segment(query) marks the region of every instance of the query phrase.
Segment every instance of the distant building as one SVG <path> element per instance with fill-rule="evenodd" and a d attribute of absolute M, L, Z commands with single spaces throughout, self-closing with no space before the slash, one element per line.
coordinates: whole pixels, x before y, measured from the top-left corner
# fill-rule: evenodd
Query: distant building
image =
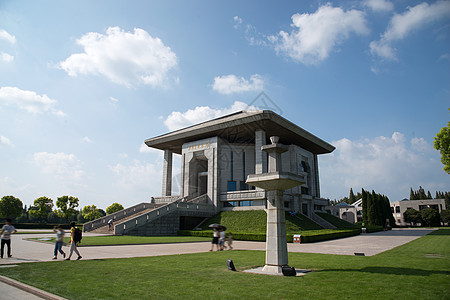
<path fill-rule="evenodd" d="M 348 204 L 344 202 L 342 202 L 336 205 L 332 206 L 327 206 L 326 208 L 327 212 L 333 215 L 334 216 L 344 220 L 351 223 L 354 223 L 362 221 L 362 199 L 360 199 L 352 204 Z"/>
<path fill-rule="evenodd" d="M 407 226 L 411 224 L 406 222 L 405 223 L 403 214 L 406 210 L 410 208 L 414 209 L 418 211 L 428 208 L 432 208 L 438 210 L 440 214 L 441 211 L 446 209 L 445 199 L 438 199 L 416 200 L 411 200 L 406 199 L 390 203 L 392 213 L 396 222 L 396 225 L 401 226 Z"/>

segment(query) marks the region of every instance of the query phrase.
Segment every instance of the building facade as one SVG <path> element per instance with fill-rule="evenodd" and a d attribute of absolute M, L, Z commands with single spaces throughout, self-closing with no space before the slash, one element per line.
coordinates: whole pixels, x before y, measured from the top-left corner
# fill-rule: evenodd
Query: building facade
<path fill-rule="evenodd" d="M 447 209 L 444 199 L 437 199 L 415 200 L 409 200 L 405 199 L 403 200 L 390 203 L 392 213 L 398 226 L 407 226 L 411 224 L 406 222 L 405 223 L 403 214 L 410 208 L 414 209 L 418 211 L 428 208 L 432 208 L 438 210 L 440 214 L 443 210 Z"/>
<path fill-rule="evenodd" d="M 215 206 L 216 211 L 266 209 L 266 192 L 245 183 L 248 175 L 266 173 L 268 162 L 267 154 L 261 150 L 262 145 L 270 144 L 269 136 L 278 136 L 282 144 L 288 146 L 288 151 L 282 154 L 282 170 L 294 173 L 303 177 L 304 184 L 284 192 L 285 208 L 292 211 L 301 212 L 310 217 L 314 211 L 324 211 L 329 201 L 320 197 L 320 190 L 318 166 L 318 155 L 332 152 L 334 147 L 270 110 L 263 111 L 243 111 L 185 128 L 146 140 L 146 145 L 164 151 L 164 165 L 162 187 L 162 197 L 155 197 L 156 201 L 168 202 L 179 196 L 189 201 L 198 197 Z M 172 163 L 174 154 L 181 156 L 181 188 L 180 195 L 172 196 Z"/>

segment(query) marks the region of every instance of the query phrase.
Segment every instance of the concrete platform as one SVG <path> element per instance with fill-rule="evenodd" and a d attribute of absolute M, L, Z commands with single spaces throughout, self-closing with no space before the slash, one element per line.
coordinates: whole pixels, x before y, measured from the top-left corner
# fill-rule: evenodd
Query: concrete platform
<path fill-rule="evenodd" d="M 283 274 L 277 273 L 272 273 L 264 272 L 263 269 L 265 267 L 260 267 L 253 269 L 245 270 L 242 272 L 251 273 L 264 275 L 277 276 L 283 276 Z M 303 276 L 312 271 L 310 270 L 296 269 L 296 277 Z"/>

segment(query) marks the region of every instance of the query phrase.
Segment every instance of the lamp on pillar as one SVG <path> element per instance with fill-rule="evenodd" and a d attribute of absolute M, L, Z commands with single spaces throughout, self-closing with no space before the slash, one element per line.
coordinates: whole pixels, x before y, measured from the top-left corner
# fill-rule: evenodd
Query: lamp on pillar
<path fill-rule="evenodd" d="M 285 213 L 283 197 L 284 191 L 294 187 L 306 183 L 305 177 L 289 172 L 283 172 L 281 169 L 282 164 L 281 157 L 282 153 L 288 151 L 287 147 L 278 143 L 279 139 L 277 136 L 270 136 L 271 144 L 262 146 L 261 150 L 268 153 L 268 173 L 248 175 L 246 183 L 263 189 L 267 191 L 267 223 L 266 246 L 266 258 L 265 265 L 262 271 L 267 273 L 276 274 L 282 274 L 282 266 L 288 265 L 288 256 L 286 236 Z"/>

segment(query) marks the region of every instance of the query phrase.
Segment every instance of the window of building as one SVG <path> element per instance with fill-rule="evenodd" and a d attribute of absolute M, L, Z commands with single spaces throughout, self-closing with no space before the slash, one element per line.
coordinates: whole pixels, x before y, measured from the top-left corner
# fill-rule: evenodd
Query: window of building
<path fill-rule="evenodd" d="M 395 208 L 395 212 L 398 213 L 400 213 L 400 206 L 396 206 Z"/>
<path fill-rule="evenodd" d="M 391 207 L 391 213 L 394 213 L 394 207 Z"/>
<path fill-rule="evenodd" d="M 253 201 L 251 200 L 247 201 L 240 201 L 240 205 L 238 206 L 253 206 Z"/>
<path fill-rule="evenodd" d="M 302 186 L 301 189 L 301 194 L 308 195 L 309 195 L 309 188 L 307 187 Z"/>
<path fill-rule="evenodd" d="M 236 191 L 236 181 L 228 181 L 227 190 L 227 191 L 231 192 L 229 191 Z"/>
<path fill-rule="evenodd" d="M 308 172 L 308 167 L 306 162 L 302 160 L 300 166 L 300 171 L 303 172 Z"/>
<path fill-rule="evenodd" d="M 249 189 L 247 183 L 246 185 L 245 181 L 240 181 L 240 190 L 242 191 L 247 190 Z"/>

